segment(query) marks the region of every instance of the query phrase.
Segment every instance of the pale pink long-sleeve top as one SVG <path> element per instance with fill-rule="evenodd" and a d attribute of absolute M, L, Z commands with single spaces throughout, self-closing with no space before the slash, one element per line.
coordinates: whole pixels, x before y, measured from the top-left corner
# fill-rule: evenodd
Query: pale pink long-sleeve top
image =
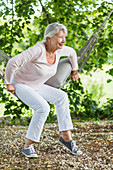
<path fill-rule="evenodd" d="M 32 47 L 31 47 L 28 49 L 12 58 L 8 61 L 5 73 L 5 84 L 11 84 L 12 82 L 13 77 L 19 83 L 25 84 L 31 87 L 35 90 L 36 90 L 50 78 L 56 73 L 57 69 L 58 62 L 61 56 L 68 56 L 72 66 L 72 70 L 78 70 L 77 56 L 75 50 L 72 48 L 67 46 L 63 46 L 63 48 L 61 49 L 56 50 L 56 60 L 54 64 L 52 64 L 52 65 L 47 62 L 46 55 L 46 49 L 44 43 L 45 42 L 38 42 Z"/>

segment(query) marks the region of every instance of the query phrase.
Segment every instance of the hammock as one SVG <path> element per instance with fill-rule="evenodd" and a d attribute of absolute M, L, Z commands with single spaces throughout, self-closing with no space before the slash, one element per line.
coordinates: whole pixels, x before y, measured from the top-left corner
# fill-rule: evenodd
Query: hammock
<path fill-rule="evenodd" d="M 98 37 L 99 37 L 106 23 L 113 11 L 113 10 L 112 10 L 105 19 L 104 21 L 95 32 L 91 37 L 82 48 L 78 51 L 77 55 L 78 59 L 78 63 L 80 66 L 79 73 L 80 73 L 84 66 L 86 62 L 89 57 L 91 52 L 95 45 L 98 41 Z M 10 58 L 8 55 L 1 50 L 0 51 L 0 76 L 4 82 L 4 76 L 5 68 L 7 63 Z M 70 80 L 65 83 L 64 83 L 62 87 L 67 84 L 72 80 L 70 78 Z"/>

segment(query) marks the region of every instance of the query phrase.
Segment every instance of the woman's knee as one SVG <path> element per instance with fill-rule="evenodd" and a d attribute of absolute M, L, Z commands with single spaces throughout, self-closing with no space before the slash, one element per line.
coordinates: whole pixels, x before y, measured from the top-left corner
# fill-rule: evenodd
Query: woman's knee
<path fill-rule="evenodd" d="M 68 97 L 67 93 L 61 90 L 58 96 L 57 95 L 56 106 L 58 103 L 58 105 L 63 102 L 68 101 Z"/>
<path fill-rule="evenodd" d="M 49 105 L 40 95 L 35 92 L 37 91 L 35 91 L 28 86 L 23 85 L 19 84 L 16 84 L 15 87 L 17 96 L 21 99 L 19 100 L 21 100 L 27 105 L 33 109 L 33 110 L 44 113 L 49 113 L 50 111 L 50 107 Z"/>
<path fill-rule="evenodd" d="M 61 95 L 61 99 L 66 100 L 68 99 L 68 96 L 66 92 L 62 91 Z"/>
<path fill-rule="evenodd" d="M 47 115 L 50 111 L 50 105 L 49 104 L 45 102 L 46 103 L 41 104 L 37 109 L 39 111 L 43 113 L 47 113 Z"/>

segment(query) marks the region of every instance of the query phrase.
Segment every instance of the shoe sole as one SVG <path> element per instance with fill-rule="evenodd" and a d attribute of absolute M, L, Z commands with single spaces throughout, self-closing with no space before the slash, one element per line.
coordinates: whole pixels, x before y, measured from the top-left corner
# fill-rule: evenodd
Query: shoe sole
<path fill-rule="evenodd" d="M 39 156 L 37 155 L 33 155 L 33 153 L 31 157 L 31 155 L 26 155 L 23 151 L 22 153 L 23 155 L 30 158 L 37 158 Z"/>
<path fill-rule="evenodd" d="M 82 151 L 80 151 L 81 153 L 74 153 L 61 142 L 58 140 L 59 143 L 67 149 L 74 155 L 81 155 L 82 154 Z"/>

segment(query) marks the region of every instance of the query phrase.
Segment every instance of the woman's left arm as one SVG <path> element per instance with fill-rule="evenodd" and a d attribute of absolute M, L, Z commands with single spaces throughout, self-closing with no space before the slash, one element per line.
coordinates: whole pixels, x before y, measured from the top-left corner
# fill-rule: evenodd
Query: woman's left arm
<path fill-rule="evenodd" d="M 63 56 L 68 56 L 69 59 L 72 66 L 72 77 L 71 77 L 73 81 L 74 81 L 78 80 L 79 76 L 78 70 L 78 66 L 77 55 L 74 49 L 70 47 L 66 46 L 64 46 L 60 51 L 60 55 Z"/>

